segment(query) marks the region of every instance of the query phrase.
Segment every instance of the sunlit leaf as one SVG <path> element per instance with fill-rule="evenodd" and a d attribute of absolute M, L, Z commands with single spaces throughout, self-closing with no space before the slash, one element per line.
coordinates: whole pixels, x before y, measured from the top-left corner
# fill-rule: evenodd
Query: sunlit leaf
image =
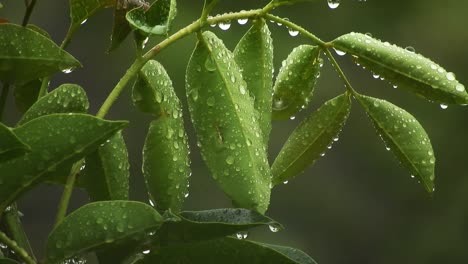
<path fill-rule="evenodd" d="M 353 32 L 342 36 L 336 39 L 332 43 L 335 48 L 353 55 L 355 61 L 381 77 L 382 77 L 400 88 L 405 89 L 429 100 L 446 104 L 468 104 L 468 95 L 463 84 L 459 83 L 456 79 L 454 74 L 446 70 L 434 62 L 413 51 L 404 49 L 395 45 L 392 45 L 387 42 L 382 42 L 367 35 Z"/>
<path fill-rule="evenodd" d="M 411 174 L 419 178 L 428 192 L 433 192 L 435 173 L 434 175 L 435 159 L 434 154 L 430 140 L 426 132 L 419 122 L 410 114 L 404 110 L 384 100 L 361 95 L 356 97 L 367 113 L 372 120 L 377 131 L 385 143 L 387 148 L 392 151 L 405 168 L 409 170 Z"/>
<path fill-rule="evenodd" d="M 39 33 L 26 27 L 8 23 L 6 24 L 0 24 L 0 80 L 11 83 L 20 81 L 23 82 L 29 81 L 50 75 L 56 72 L 81 66 L 79 62 L 69 54 L 60 48 L 51 40 Z"/>
<path fill-rule="evenodd" d="M 119 121 L 107 121 L 83 114 L 53 114 L 37 118 L 13 130 L 14 133 L 26 144 L 31 148 L 31 152 L 18 158 L 4 162 L 0 164 L 0 179 L 2 183 L 0 186 L 0 213 L 4 209 L 21 194 L 47 178 L 57 170 L 60 171 L 62 166 L 69 166 L 93 151 L 115 133 L 124 127 L 128 123 Z M 62 175 L 63 178 L 69 175 Z"/>
<path fill-rule="evenodd" d="M 182 241 L 186 242 L 200 240 L 208 240 L 236 234 L 238 232 L 243 231 L 260 226 L 266 226 L 275 231 L 283 228 L 280 224 L 272 219 L 257 212 L 244 209 L 239 208 L 235 209 L 218 209 L 203 211 L 187 211 L 177 214 L 179 221 L 166 221 L 160 229 L 168 234 L 168 239 L 181 242 Z"/>
<path fill-rule="evenodd" d="M 127 200 L 129 193 L 129 185 L 130 167 L 128 159 L 128 153 L 122 133 L 119 132 L 110 138 L 95 151 L 86 157 L 85 162 L 85 168 L 82 175 L 79 178 L 79 186 L 85 188 L 93 201 L 106 200 Z"/>
<path fill-rule="evenodd" d="M 15 84 L 15 88 L 13 94 L 14 95 L 16 108 L 22 113 L 24 113 L 37 101 L 40 89 L 42 84 L 41 80 L 37 79 L 24 83 L 19 83 Z"/>
<path fill-rule="evenodd" d="M 171 27 L 173 21 L 177 13 L 176 4 L 176 0 L 159 0 L 154 2 L 148 10 L 146 10 L 143 8 L 137 8 L 130 11 L 126 14 L 127 20 L 133 28 L 137 29 L 141 32 L 146 35 L 167 35 Z"/>
<path fill-rule="evenodd" d="M 86 113 L 89 107 L 88 99 L 85 91 L 79 85 L 73 84 L 63 84 L 45 96 L 44 96 L 31 106 L 18 123 L 19 126 L 38 117 L 55 113 Z"/>
<path fill-rule="evenodd" d="M 206 263 L 212 264 L 216 263 L 231 264 L 247 263 L 252 264 L 262 264 L 266 263 L 285 264 L 317 264 L 313 259 L 303 252 L 297 249 L 286 247 L 266 244 L 257 242 L 232 238 L 225 238 L 215 240 L 205 241 L 194 243 L 177 245 L 153 250 L 141 260 L 136 262 L 137 264 L 154 263 Z"/>
<path fill-rule="evenodd" d="M 135 244 L 141 243 L 146 240 L 149 232 L 153 232 L 159 228 L 163 221 L 162 217 L 150 206 L 143 203 L 131 201 L 104 201 L 87 204 L 67 216 L 50 234 L 47 243 L 46 255 L 47 263 L 60 263 L 60 261 L 80 254 L 114 245 L 131 241 Z"/>
<path fill-rule="evenodd" d="M 286 119 L 292 117 L 308 105 L 313 93 L 317 80 L 320 75 L 320 71 L 322 60 L 319 56 L 320 54 L 320 48 L 316 46 L 302 45 L 295 48 L 290 54 L 287 59 L 282 62 L 282 66 L 276 79 L 274 87 L 273 104 L 273 119 Z"/>
<path fill-rule="evenodd" d="M 267 25 L 263 19 L 258 19 L 240 41 L 237 45 L 234 51 L 234 57 L 241 70 L 248 89 L 251 95 L 254 99 L 254 108 L 258 111 L 259 115 L 258 121 L 262 132 L 265 144 L 268 144 L 271 127 L 272 99 L 273 85 L 273 50 L 272 39 Z"/>
<path fill-rule="evenodd" d="M 19 156 L 23 155 L 31 149 L 17 137 L 12 130 L 0 122 L 0 162 L 18 157 Z M 1 176 L 0 178 L 0 184 L 1 182 Z"/>
<path fill-rule="evenodd" d="M 296 176 L 322 156 L 326 151 L 338 138 L 339 133 L 347 119 L 350 111 L 351 103 L 348 94 L 346 93 L 328 101 L 306 119 L 293 131 L 272 165 L 273 185 L 287 181 Z"/>
<path fill-rule="evenodd" d="M 269 204 L 271 177 L 261 130 L 259 126 L 253 100 L 249 95 L 246 84 L 231 52 L 224 46 L 223 42 L 210 32 L 205 32 L 199 35 L 199 40 L 188 65 L 186 79 L 186 85 L 189 108 L 200 146 L 202 155 L 214 178 L 225 192 L 238 206 L 259 211 L 261 213 L 265 212 Z"/>

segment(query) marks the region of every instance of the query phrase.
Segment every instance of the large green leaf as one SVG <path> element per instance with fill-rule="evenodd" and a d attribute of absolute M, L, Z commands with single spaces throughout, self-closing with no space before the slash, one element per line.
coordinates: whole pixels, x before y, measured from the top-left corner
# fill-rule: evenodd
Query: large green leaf
<path fill-rule="evenodd" d="M 271 127 L 272 103 L 273 81 L 273 48 L 271 34 L 266 23 L 263 19 L 258 19 L 240 41 L 237 45 L 234 51 L 234 57 L 241 70 L 248 89 L 251 95 L 254 99 L 254 108 L 258 111 L 259 115 L 258 121 L 262 132 L 265 144 L 268 144 Z"/>
<path fill-rule="evenodd" d="M 114 245 L 131 241 L 135 244 L 143 243 L 146 239 L 148 233 L 157 230 L 163 221 L 162 217 L 150 206 L 143 203 L 132 201 L 103 201 L 88 204 L 78 209 L 66 217 L 50 234 L 47 243 L 46 255 L 47 263 L 58 263 L 62 260 L 91 251 L 105 248 Z"/>
<path fill-rule="evenodd" d="M 173 21 L 177 13 L 176 4 L 176 0 L 159 0 L 155 1 L 147 11 L 143 8 L 137 8 L 130 11 L 126 14 L 127 20 L 133 28 L 137 29 L 145 35 L 167 35 L 171 27 Z"/>
<path fill-rule="evenodd" d="M 426 132 L 419 122 L 409 113 L 402 109 L 384 100 L 370 97 L 359 94 L 356 98 L 371 118 L 377 131 L 387 146 L 395 155 L 402 164 L 409 170 L 411 174 L 419 178 L 428 192 L 432 192 L 434 188 L 434 183 L 435 173 L 434 175 L 435 159 L 434 154 L 430 140 Z"/>
<path fill-rule="evenodd" d="M 186 242 L 200 240 L 209 240 L 235 234 L 258 226 L 269 226 L 272 230 L 276 231 L 283 227 L 278 222 L 255 211 L 251 211 L 246 209 L 239 208 L 235 209 L 218 209 L 203 211 L 187 211 L 177 214 L 179 220 L 175 221 L 166 221 L 161 228 L 161 232 L 166 232 L 169 240 L 181 242 Z"/>
<path fill-rule="evenodd" d="M 199 39 L 188 65 L 186 79 L 186 85 L 189 108 L 194 126 L 196 130 L 202 155 L 214 178 L 225 192 L 238 206 L 259 211 L 264 214 L 269 205 L 271 177 L 261 130 L 259 125 L 253 100 L 248 94 L 246 84 L 231 52 L 224 46 L 223 42 L 210 32 L 205 32 L 199 35 Z"/>
<path fill-rule="evenodd" d="M 277 185 L 294 177 L 312 164 L 326 152 L 328 146 L 329 148 L 337 138 L 350 112 L 351 102 L 347 93 L 328 101 L 315 112 L 314 112 L 297 127 L 290 136 L 272 165 L 272 169 L 273 185 Z"/>
<path fill-rule="evenodd" d="M 81 24 L 86 22 L 87 19 L 93 15 L 98 11 L 105 8 L 114 6 L 117 0 L 70 0 L 70 17 L 71 21 L 70 30 L 73 31 L 77 29 Z"/>
<path fill-rule="evenodd" d="M 77 60 L 65 51 L 58 47 L 53 41 L 39 33 L 26 27 L 18 25 L 5 23 L 0 25 L 0 80 L 8 83 L 19 82 L 24 82 L 51 75 L 56 72 L 82 66 Z"/>
<path fill-rule="evenodd" d="M 16 135 L 26 144 L 30 146 L 31 152 L 23 156 L 0 164 L 0 170 L 2 173 L 0 177 L 2 184 L 0 184 L 0 213 L 22 193 L 44 180 L 56 171 L 61 171 L 61 166 L 71 166 L 71 164 L 79 160 L 94 150 L 101 144 L 119 130 L 126 126 L 126 122 L 107 121 L 83 114 L 53 114 L 37 118 L 13 130 Z M 61 175 L 65 177 L 69 175 Z"/>
<path fill-rule="evenodd" d="M 320 70 L 322 63 L 322 59 L 319 58 L 320 52 L 320 48 L 316 46 L 302 45 L 295 48 L 290 54 L 287 59 L 283 61 L 274 86 L 273 105 L 273 119 L 286 119 L 292 117 L 307 106 L 312 96 L 317 80 L 320 75 Z"/>
<path fill-rule="evenodd" d="M 30 150 L 29 146 L 22 142 L 15 134 L 12 130 L 0 122 L 0 162 L 18 157 L 19 156 L 23 155 Z M 2 182 L 0 176 L 0 185 Z"/>
<path fill-rule="evenodd" d="M 42 83 L 41 79 L 37 79 L 24 83 L 19 83 L 15 84 L 14 94 L 15 104 L 19 112 L 24 113 L 38 100 L 38 97 Z"/>
<path fill-rule="evenodd" d="M 447 71 L 434 62 L 414 52 L 373 38 L 367 35 L 353 32 L 342 36 L 334 40 L 332 43 L 335 48 L 351 54 L 355 56 L 355 61 L 370 70 L 384 78 L 399 87 L 412 92 L 429 100 L 439 102 L 445 104 L 468 104 L 468 95 L 464 86 L 455 79 L 455 75 Z"/>
<path fill-rule="evenodd" d="M 314 260 L 302 251 L 292 248 L 266 244 L 257 242 L 232 238 L 224 238 L 220 239 L 188 244 L 184 244 L 153 250 L 141 260 L 134 262 L 138 264 L 153 263 L 196 263 L 215 264 L 219 263 L 228 264 L 237 264 L 241 263 L 258 264 L 270 263 L 281 264 L 317 264 Z"/>
<path fill-rule="evenodd" d="M 79 186 L 85 188 L 93 201 L 106 200 L 127 200 L 129 193 L 129 179 L 130 173 L 129 168 L 128 153 L 122 133 L 119 132 L 110 138 L 95 151 L 86 157 L 85 162 L 85 168 L 82 175 L 79 178 Z"/>
<path fill-rule="evenodd" d="M 86 93 L 79 85 L 73 84 L 62 84 L 61 86 L 44 96 L 31 106 L 18 123 L 19 126 L 41 116 L 56 113 L 86 113 L 89 107 L 88 99 Z"/>

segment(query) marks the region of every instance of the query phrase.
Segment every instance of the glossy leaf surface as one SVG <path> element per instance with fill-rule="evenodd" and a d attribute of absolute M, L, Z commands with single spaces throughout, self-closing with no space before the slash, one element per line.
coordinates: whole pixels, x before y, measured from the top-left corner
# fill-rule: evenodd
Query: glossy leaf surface
<path fill-rule="evenodd" d="M 13 93 L 16 107 L 19 112 L 24 113 L 37 101 L 40 89 L 42 83 L 40 79 L 36 79 L 28 82 L 27 83 L 15 84 L 15 88 Z"/>
<path fill-rule="evenodd" d="M 259 211 L 264 214 L 269 204 L 270 192 L 270 172 L 261 130 L 255 112 L 253 99 L 248 95 L 246 84 L 231 52 L 224 46 L 223 42 L 210 32 L 203 32 L 189 62 L 187 70 L 186 83 L 188 102 L 193 124 L 196 130 L 200 148 L 203 157 L 214 178 L 225 192 L 234 202 L 238 206 Z"/>
<path fill-rule="evenodd" d="M 13 131 L 2 123 L 0 123 L 0 163 L 6 160 L 15 158 L 19 156 L 23 155 L 31 149 L 24 143 L 15 135 Z"/>
<path fill-rule="evenodd" d="M 44 96 L 31 106 L 18 123 L 19 126 L 38 117 L 55 113 L 86 113 L 89 107 L 89 102 L 85 91 L 79 85 L 73 84 L 63 84 L 45 96 Z"/>
<path fill-rule="evenodd" d="M 29 81 L 50 75 L 56 72 L 63 70 L 82 66 L 77 60 L 65 51 L 58 47 L 53 41 L 39 33 L 28 28 L 13 24 L 0 24 L 0 80 L 11 83 L 20 81 L 23 82 Z"/>
<path fill-rule="evenodd" d="M 127 122 L 107 121 L 83 114 L 53 114 L 37 118 L 13 130 L 16 135 L 26 144 L 30 146 L 32 151 L 23 156 L 0 164 L 0 171 L 2 171 L 0 189 L 0 212 L 22 193 L 44 180 L 56 171 L 60 171 L 61 166 L 70 166 L 94 150 L 101 144 L 119 130 L 126 126 Z M 62 175 L 63 178 L 69 175 Z"/>
<path fill-rule="evenodd" d="M 136 244 L 140 243 L 145 240 L 148 232 L 153 232 L 159 228 L 163 221 L 162 217 L 150 206 L 143 203 L 132 201 L 104 201 L 87 204 L 67 216 L 50 234 L 47 242 L 46 259 L 51 263 L 60 263 L 60 261 L 70 257 L 91 251 L 104 248 L 112 244 L 124 243 L 126 241 L 132 241 Z"/>
<path fill-rule="evenodd" d="M 356 56 L 355 61 L 373 72 L 389 81 L 400 88 L 410 91 L 431 101 L 439 102 L 445 104 L 468 104 L 468 95 L 463 84 L 459 83 L 456 79 L 454 74 L 447 71 L 436 63 L 425 57 L 412 51 L 375 39 L 367 35 L 353 32 L 342 36 L 333 41 L 333 46 L 338 49 Z"/>
<path fill-rule="evenodd" d="M 266 23 L 263 19 L 258 19 L 240 41 L 237 45 L 234 51 L 234 57 L 241 70 L 251 96 L 254 98 L 254 106 L 259 115 L 258 121 L 262 132 L 265 144 L 268 144 L 271 127 L 272 99 L 273 85 L 273 48 L 271 34 Z"/>
<path fill-rule="evenodd" d="M 351 106 L 351 102 L 348 94 L 344 94 L 328 101 L 308 117 L 293 131 L 272 165 L 273 185 L 287 181 L 294 177 L 311 165 L 326 152 L 327 148 L 331 146 L 338 137 L 341 130 L 346 121 L 350 111 Z"/>
<path fill-rule="evenodd" d="M 316 262 L 305 253 L 297 249 L 267 244 L 251 241 L 232 238 L 222 238 L 224 239 L 213 240 L 175 246 L 155 250 L 145 256 L 143 260 L 137 261 L 138 264 L 151 263 L 200 263 L 213 264 L 217 263 L 236 264 L 242 263 L 257 264 L 271 263 L 280 264 L 316 264 Z"/>
<path fill-rule="evenodd" d="M 85 169 L 79 179 L 79 185 L 85 188 L 93 201 L 106 200 L 128 200 L 129 190 L 130 165 L 129 165 L 127 148 L 121 132 L 118 132 L 110 138 L 95 151 L 86 157 Z"/>
<path fill-rule="evenodd" d="M 173 21 L 177 13 L 176 4 L 176 0 L 159 0 L 152 3 L 150 8 L 146 11 L 142 8 L 134 9 L 128 12 L 126 16 L 127 20 L 133 28 L 138 29 L 142 33 L 146 35 L 167 35 L 171 27 Z"/>
<path fill-rule="evenodd" d="M 164 223 L 161 229 L 168 233 L 168 238 L 173 241 L 186 242 L 200 240 L 208 240 L 236 234 L 238 232 L 243 231 L 260 226 L 269 226 L 278 230 L 283 228 L 280 224 L 272 219 L 257 212 L 241 208 L 233 209 L 216 209 L 204 211 L 185 211 L 177 214 L 179 221 L 168 221 Z"/>
<path fill-rule="evenodd" d="M 287 59 L 283 61 L 274 86 L 273 105 L 273 119 L 286 119 L 291 117 L 307 106 L 312 96 L 317 80 L 320 75 L 320 69 L 323 60 L 319 58 L 320 48 L 316 46 L 302 45 L 295 48 L 290 54 Z"/>
<path fill-rule="evenodd" d="M 384 100 L 361 95 L 356 98 L 372 120 L 377 131 L 387 146 L 395 155 L 405 168 L 409 170 L 411 174 L 419 178 L 428 192 L 433 192 L 435 173 L 434 175 L 435 159 L 434 154 L 430 140 L 426 132 L 419 122 L 410 114 L 404 110 Z"/>

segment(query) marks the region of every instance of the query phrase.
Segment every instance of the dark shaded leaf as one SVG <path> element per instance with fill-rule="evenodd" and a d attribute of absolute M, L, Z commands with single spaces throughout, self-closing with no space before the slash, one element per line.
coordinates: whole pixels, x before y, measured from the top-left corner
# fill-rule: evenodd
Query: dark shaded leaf
<path fill-rule="evenodd" d="M 0 122 L 0 162 L 15 158 L 22 155 L 26 154 L 30 150 L 29 146 L 22 142 L 15 134 L 12 130 Z M 0 176 L 0 185 L 2 182 Z"/>
<path fill-rule="evenodd" d="M 408 169 L 412 175 L 417 176 L 422 182 L 425 188 L 429 193 L 433 192 L 435 175 L 434 173 L 435 161 L 434 154 L 430 140 L 426 132 L 419 122 L 409 113 L 402 109 L 384 100 L 361 95 L 356 97 L 367 113 L 372 120 L 377 131 L 386 145 L 395 155 L 404 167 Z"/>
<path fill-rule="evenodd" d="M 90 17 L 100 10 L 105 8 L 114 6 L 116 1 L 117 0 L 70 0 L 70 20 L 71 18 L 70 32 L 75 30 Z"/>
<path fill-rule="evenodd" d="M 131 241 L 135 244 L 142 243 L 147 239 L 148 233 L 157 230 L 164 220 L 152 207 L 143 203 L 132 201 L 103 201 L 88 204 L 78 209 L 66 217 L 50 234 L 47 243 L 46 255 L 47 263 L 58 263 L 62 260 L 84 253 Z"/>
<path fill-rule="evenodd" d="M 171 27 L 173 21 L 177 13 L 176 4 L 176 0 L 159 0 L 154 2 L 148 10 L 146 10 L 143 8 L 137 8 L 130 11 L 126 14 L 126 19 L 134 29 L 138 29 L 142 34 L 147 35 L 167 35 Z"/>
<path fill-rule="evenodd" d="M 248 94 L 246 84 L 231 52 L 224 46 L 223 42 L 210 32 L 205 32 L 199 35 L 199 40 L 187 67 L 186 84 L 188 102 L 193 124 L 196 130 L 202 155 L 214 178 L 225 192 L 234 202 L 238 206 L 259 211 L 264 214 L 269 205 L 271 177 L 261 130 L 259 126 L 253 100 Z"/>
<path fill-rule="evenodd" d="M 56 72 L 81 66 L 79 62 L 64 50 L 60 48 L 53 42 L 39 33 L 26 27 L 8 23 L 6 24 L 0 24 L 0 80 L 9 83 L 29 81 L 50 75 Z"/>
<path fill-rule="evenodd" d="M 18 262 L 14 260 L 5 258 L 1 258 L 0 256 L 0 264 L 18 264 Z"/>
<path fill-rule="evenodd" d="M 351 32 L 336 39 L 332 42 L 335 48 L 351 54 L 355 56 L 355 61 L 363 66 L 367 69 L 384 78 L 400 88 L 405 89 L 429 100 L 439 102 L 445 104 L 468 104 L 468 95 L 463 84 L 459 83 L 455 78 L 454 74 L 447 71 L 431 60 L 413 52 L 391 44 L 373 38 L 364 34 Z"/>
<path fill-rule="evenodd" d="M 351 102 L 347 93 L 328 101 L 302 122 L 293 132 L 290 136 L 275 160 L 272 167 L 273 186 L 291 179 L 296 176 L 309 166 L 313 164 L 327 149 L 327 147 L 331 146 L 335 140 L 338 140 L 338 136 L 350 112 Z"/>

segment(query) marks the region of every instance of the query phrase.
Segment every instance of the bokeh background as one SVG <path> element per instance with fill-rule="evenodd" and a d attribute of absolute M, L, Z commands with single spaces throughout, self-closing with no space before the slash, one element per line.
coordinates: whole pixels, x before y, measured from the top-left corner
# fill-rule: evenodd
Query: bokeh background
<path fill-rule="evenodd" d="M 288 245 L 302 249 L 322 264 L 361 263 L 425 263 L 468 263 L 468 191 L 467 158 L 468 108 L 459 106 L 449 106 L 446 110 L 404 91 L 392 88 L 388 83 L 372 78 L 371 74 L 352 64 L 347 56 L 337 58 L 357 90 L 363 93 L 386 99 L 408 110 L 420 121 L 430 135 L 437 159 L 436 174 L 436 191 L 432 197 L 402 168 L 390 152 L 386 150 L 363 111 L 355 104 L 338 143 L 310 168 L 294 180 L 273 190 L 270 209 L 267 214 L 282 223 L 287 228 L 278 233 L 271 233 L 267 228 L 251 231 L 249 238 L 266 242 Z M 456 74 L 459 81 L 468 86 L 468 38 L 467 19 L 468 1 L 452 0 L 439 1 L 413 0 L 400 1 L 346 0 L 335 10 L 329 9 L 325 0 L 279 8 L 274 13 L 300 24 L 324 40 L 329 40 L 351 31 L 370 33 L 375 37 L 406 47 L 410 46 Z M 134 46 L 130 38 L 115 52 L 106 55 L 112 24 L 112 10 L 104 10 L 93 17 L 78 31 L 68 49 L 85 66 L 68 75 L 58 74 L 52 79 L 51 88 L 66 82 L 81 84 L 87 92 L 91 103 L 91 113 L 95 113 L 105 98 L 134 59 Z M 42 255 L 47 234 L 51 229 L 61 191 L 58 186 L 41 186 L 23 196 L 19 203 L 25 227 L 39 256 Z M 125 133 L 131 160 L 131 199 L 147 201 L 141 173 L 141 150 L 150 118 L 138 112 L 131 104 L 129 88 L 113 108 L 107 118 L 130 120 L 131 124 Z M 185 112 L 187 130 L 191 137 L 193 174 L 186 210 L 194 210 L 227 207 L 231 205 L 212 179 L 197 150 L 192 127 Z M 274 122 L 269 155 L 271 162 L 295 126 L 309 113 L 345 89 L 329 63 L 325 63 L 311 106 L 292 121 Z M 195 36 L 189 36 L 163 51 L 157 58 L 167 68 L 186 110 L 184 83 L 185 68 L 195 43 Z M 68 1 L 39 1 L 30 21 L 49 31 L 55 41 L 60 44 L 68 28 Z M 295 46 L 311 42 L 300 36 L 292 38 L 284 27 L 269 23 L 274 39 L 276 73 L 282 61 Z M 179 12 L 174 27 L 174 31 L 198 18 L 203 4 L 203 0 L 178 0 Z M 0 10 L 0 18 L 5 18 L 20 24 L 24 10 L 23 0 L 2 0 L 4 8 Z M 222 0 L 215 12 L 257 8 L 267 4 L 266 0 Z M 248 27 L 233 23 L 229 30 L 212 29 L 232 50 Z M 10 97 L 5 123 L 13 126 L 19 117 Z M 76 191 L 71 209 L 75 209 L 87 201 L 86 193 Z M 152 46 L 160 40 L 156 36 L 147 46 Z"/>

